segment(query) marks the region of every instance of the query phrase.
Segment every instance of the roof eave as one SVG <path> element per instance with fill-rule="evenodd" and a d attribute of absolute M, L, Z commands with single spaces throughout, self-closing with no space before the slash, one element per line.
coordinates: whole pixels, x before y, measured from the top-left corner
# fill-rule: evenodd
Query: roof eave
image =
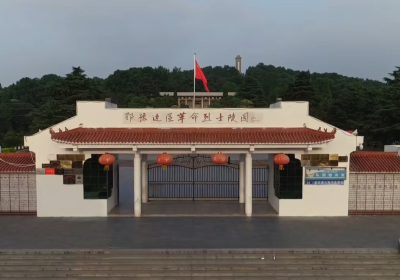
<path fill-rule="evenodd" d="M 300 142 L 280 143 L 265 143 L 259 142 L 255 143 L 249 142 L 236 143 L 228 142 L 217 143 L 213 142 L 170 142 L 166 143 L 156 142 L 73 142 L 63 141 L 52 139 L 55 143 L 71 145 L 77 146 L 82 145 L 161 145 L 159 144 L 168 145 L 175 145 L 179 144 L 186 145 L 184 144 L 191 145 L 247 145 L 302 145 L 319 145 L 328 143 L 332 141 L 333 139 L 317 142 L 304 142 L 298 143 Z"/>

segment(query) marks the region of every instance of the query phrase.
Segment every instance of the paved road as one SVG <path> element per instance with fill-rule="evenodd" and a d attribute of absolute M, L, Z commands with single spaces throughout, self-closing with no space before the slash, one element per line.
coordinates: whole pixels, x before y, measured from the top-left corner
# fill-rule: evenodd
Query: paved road
<path fill-rule="evenodd" d="M 0 217 L 0 249 L 88 249 L 129 248 L 156 249 L 167 248 L 172 249 L 227 248 L 395 248 L 400 235 L 400 216 L 374 216 L 366 217 L 317 218 L 297 218 L 275 217 L 243 218 L 238 217 L 216 218 L 118 218 L 48 218 L 26 217 Z"/>

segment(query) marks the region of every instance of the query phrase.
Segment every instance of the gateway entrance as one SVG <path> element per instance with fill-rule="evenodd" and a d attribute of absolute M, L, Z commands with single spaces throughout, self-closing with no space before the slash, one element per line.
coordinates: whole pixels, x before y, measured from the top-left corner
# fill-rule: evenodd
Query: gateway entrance
<path fill-rule="evenodd" d="M 180 155 L 174 157 L 173 163 L 169 165 L 164 171 L 159 164 L 153 163 L 148 165 L 148 200 L 154 200 L 239 200 L 239 164 L 229 158 L 228 164 L 219 165 L 212 162 L 211 156 L 203 155 Z M 253 168 L 253 198 L 258 199 L 267 199 L 268 168 L 264 165 L 257 168 Z"/>

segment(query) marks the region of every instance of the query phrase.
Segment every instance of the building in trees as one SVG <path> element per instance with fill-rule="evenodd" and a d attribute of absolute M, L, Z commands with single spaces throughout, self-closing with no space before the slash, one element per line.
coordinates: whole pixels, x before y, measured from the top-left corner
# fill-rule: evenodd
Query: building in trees
<path fill-rule="evenodd" d="M 197 93 L 191 92 L 177 92 L 176 95 L 178 99 L 178 106 L 181 108 L 193 108 L 193 98 L 195 98 L 195 108 L 210 108 L 213 101 L 220 100 L 224 97 L 224 92 L 195 92 Z M 174 96 L 175 92 L 160 92 L 160 96 Z M 236 92 L 227 92 L 226 95 L 231 96 L 235 96 Z"/>
<path fill-rule="evenodd" d="M 242 59 L 240 55 L 237 55 L 235 59 L 235 68 L 240 72 L 238 73 L 242 73 Z"/>

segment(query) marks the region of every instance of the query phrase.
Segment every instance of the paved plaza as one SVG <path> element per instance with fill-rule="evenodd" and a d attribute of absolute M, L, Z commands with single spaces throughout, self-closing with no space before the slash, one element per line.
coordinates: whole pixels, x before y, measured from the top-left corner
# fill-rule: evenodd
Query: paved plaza
<path fill-rule="evenodd" d="M 150 202 L 142 204 L 142 216 L 145 217 L 202 217 L 224 217 L 241 216 L 246 217 L 245 212 L 245 205 L 237 202 L 239 201 L 157 201 L 150 201 Z M 277 216 L 278 214 L 267 201 L 263 200 L 261 201 L 253 201 L 253 212 L 252 216 Z M 129 201 L 127 204 L 124 200 L 108 214 L 111 216 L 122 217 L 120 216 L 133 217 L 134 215 L 133 202 Z"/>
<path fill-rule="evenodd" d="M 396 248 L 400 233 L 400 216 L 363 216 L 322 218 L 254 217 L 250 218 L 238 217 L 179 217 L 105 218 L 46 218 L 11 216 L 7 217 L 3 216 L 0 220 L 0 249 L 141 249 L 158 249 L 167 248 L 172 249 L 269 248 Z"/>

